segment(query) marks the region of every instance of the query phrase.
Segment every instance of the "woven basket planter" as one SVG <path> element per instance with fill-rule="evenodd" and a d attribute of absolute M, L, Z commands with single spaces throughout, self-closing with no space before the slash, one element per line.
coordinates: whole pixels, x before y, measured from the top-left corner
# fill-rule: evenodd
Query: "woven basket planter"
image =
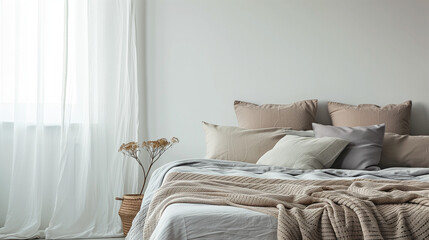
<path fill-rule="evenodd" d="M 122 202 L 121 206 L 118 212 L 122 222 L 122 226 L 124 235 L 126 236 L 131 227 L 132 223 L 133 220 L 136 215 L 140 209 L 143 197 L 143 195 L 137 194 L 128 194 L 123 196 L 123 198 L 118 198 L 117 196 L 116 200 L 121 200 Z"/>

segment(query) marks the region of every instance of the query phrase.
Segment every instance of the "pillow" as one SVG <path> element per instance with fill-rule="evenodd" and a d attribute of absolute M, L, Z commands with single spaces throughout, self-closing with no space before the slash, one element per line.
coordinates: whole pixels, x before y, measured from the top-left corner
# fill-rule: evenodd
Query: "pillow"
<path fill-rule="evenodd" d="M 261 156 L 274 147 L 274 146 L 280 139 L 286 135 L 286 129 L 282 128 L 249 129 L 229 126 L 220 126 L 204 122 L 202 122 L 206 137 L 206 144 L 207 152 L 205 157 L 211 159 L 217 159 L 239 161 L 252 163 L 256 163 Z"/>
<path fill-rule="evenodd" d="M 385 131 L 400 134 L 409 134 L 409 122 L 411 114 L 412 103 L 411 101 L 407 101 L 397 105 L 393 104 L 387 105 L 382 108 L 376 105 L 366 104 L 356 105 L 358 106 L 332 102 L 328 102 L 328 110 L 332 121 L 332 125 L 337 126 L 348 126 L 346 127 L 365 126 L 385 123 Z"/>
<path fill-rule="evenodd" d="M 339 138 L 327 137 L 320 138 L 308 137 L 303 137 L 291 135 L 286 135 L 270 150 L 261 157 L 257 162 L 257 164 L 271 165 L 285 167 L 295 169 L 319 169 L 328 168 L 333 164 L 335 160 L 347 145 L 347 141 Z"/>
<path fill-rule="evenodd" d="M 386 133 L 384 139 L 383 147 L 382 152 L 380 164 L 379 164 L 381 168 L 396 167 L 422 167 L 429 168 L 429 136 L 418 136 L 400 135 L 392 133 Z"/>
<path fill-rule="evenodd" d="M 346 148 L 337 159 L 332 166 L 332 168 L 366 170 L 379 170 L 378 164 L 380 160 L 383 142 L 385 128 L 384 124 L 362 127 L 343 127 L 327 126 L 313 123 L 314 132 L 316 137 L 335 137 L 344 139 L 350 142 Z"/>
<path fill-rule="evenodd" d="M 304 137 L 314 137 L 314 131 L 312 130 L 292 130 L 286 129 L 285 131 L 286 135 L 292 135 Z"/>
<path fill-rule="evenodd" d="M 317 100 L 307 100 L 289 104 L 282 105 L 278 104 L 269 104 L 259 105 L 251 103 L 239 101 L 235 101 L 234 104 L 235 112 L 237 117 L 238 125 L 243 128 L 248 128 L 253 129 L 260 128 L 283 127 L 289 127 L 295 130 L 308 130 L 312 129 L 311 123 L 314 122 L 317 110 Z"/>

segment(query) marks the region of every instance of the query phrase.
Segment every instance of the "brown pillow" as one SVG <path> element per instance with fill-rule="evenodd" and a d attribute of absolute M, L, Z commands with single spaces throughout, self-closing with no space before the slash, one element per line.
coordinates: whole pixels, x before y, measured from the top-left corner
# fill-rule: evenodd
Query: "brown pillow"
<path fill-rule="evenodd" d="M 312 124 L 315 120 L 317 109 L 317 104 L 318 100 L 307 100 L 298 102 L 290 104 L 269 104 L 259 105 L 251 103 L 239 101 L 234 101 L 234 105 L 239 127 L 246 128 L 254 129 L 259 128 L 282 127 L 289 127 L 295 130 L 308 130 L 312 129 Z"/>
<path fill-rule="evenodd" d="M 252 163 L 256 163 L 260 157 L 273 148 L 278 141 L 288 133 L 287 129 L 283 128 L 248 129 L 229 126 L 221 126 L 203 122 L 203 126 L 206 136 L 206 144 L 207 152 L 205 158 L 239 161 Z"/>
<path fill-rule="evenodd" d="M 380 124 L 384 123 L 386 128 L 385 131 L 400 134 L 409 134 L 409 121 L 411 113 L 412 103 L 411 101 L 407 101 L 398 105 L 393 104 L 387 105 L 382 108 L 376 105 L 369 104 L 351 105 L 333 102 L 328 102 L 328 110 L 332 121 L 332 125 L 337 126 L 344 126 L 348 127 L 365 126 Z"/>
<path fill-rule="evenodd" d="M 384 139 L 383 148 L 381 158 L 379 165 L 381 168 L 396 167 L 422 167 L 429 168 L 429 136 L 420 136 L 400 135 L 392 133 L 386 133 Z"/>

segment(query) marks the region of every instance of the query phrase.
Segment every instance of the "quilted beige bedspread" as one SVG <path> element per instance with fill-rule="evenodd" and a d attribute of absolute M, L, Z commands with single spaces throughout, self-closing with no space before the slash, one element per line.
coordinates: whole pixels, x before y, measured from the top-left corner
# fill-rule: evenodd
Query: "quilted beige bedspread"
<path fill-rule="evenodd" d="M 350 180 L 292 180 L 268 179 L 238 176 L 218 176 L 190 173 L 170 172 L 164 183 L 155 195 L 150 205 L 144 227 L 144 233 L 145 239 L 149 239 L 166 207 L 175 203 L 195 203 L 233 206 L 250 209 L 268 214 L 278 219 L 277 239 L 429 239 L 429 183 L 409 181 L 387 181 L 360 179 Z"/>

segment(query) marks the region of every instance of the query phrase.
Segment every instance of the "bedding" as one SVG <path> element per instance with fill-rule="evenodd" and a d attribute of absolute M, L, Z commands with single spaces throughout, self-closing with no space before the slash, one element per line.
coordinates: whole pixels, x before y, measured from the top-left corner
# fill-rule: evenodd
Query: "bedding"
<path fill-rule="evenodd" d="M 146 190 L 141 209 L 134 220 L 132 228 L 126 239 L 143 239 L 143 227 L 149 207 L 157 190 L 162 184 L 166 175 L 170 173 L 189 173 L 219 176 L 235 176 L 254 177 L 266 179 L 301 180 L 350 180 L 354 179 L 397 180 L 429 181 L 429 169 L 423 168 L 391 168 L 378 171 L 326 169 L 314 170 L 296 170 L 279 167 L 250 164 L 241 162 L 212 160 L 208 159 L 189 159 L 176 161 L 165 165 L 155 171 Z M 218 206 L 203 204 L 175 203 L 166 208 L 152 234 L 150 239 L 276 239 L 277 233 L 277 219 L 269 215 L 247 209 L 228 206 Z M 405 185 L 398 185 L 399 189 Z"/>
<path fill-rule="evenodd" d="M 348 141 L 338 138 L 328 137 L 321 138 L 309 137 L 303 137 L 291 135 L 287 135 L 279 140 L 275 146 L 261 157 L 256 164 L 271 165 L 291 168 L 294 169 L 318 169 L 329 168 L 344 149 L 349 143 Z"/>
<path fill-rule="evenodd" d="M 314 132 L 316 137 L 335 137 L 350 141 L 346 148 L 335 161 L 331 168 L 348 169 L 375 170 L 380 170 L 378 165 L 381 155 L 383 143 L 385 128 L 384 124 L 362 127 L 339 127 L 324 125 L 313 123 Z"/>
<path fill-rule="evenodd" d="M 411 114 L 412 105 L 412 101 L 407 101 L 400 104 L 391 104 L 381 107 L 371 104 L 352 105 L 334 102 L 328 102 L 328 109 L 333 126 L 343 126 L 350 127 L 374 125 L 384 123 L 386 126 L 386 132 L 390 132 L 398 134 L 409 134 L 409 122 Z"/>
<path fill-rule="evenodd" d="M 316 114 L 317 112 L 318 100 L 315 99 L 311 100 L 306 100 L 297 102 L 290 104 L 267 104 L 259 105 L 247 102 L 239 101 L 234 101 L 234 107 L 238 123 L 239 126 L 243 128 L 260 128 L 283 127 L 289 127 L 295 130 L 308 130 L 312 129 L 311 123 L 315 121 Z"/>
<path fill-rule="evenodd" d="M 218 176 L 190 173 L 170 173 L 151 201 L 144 227 L 144 237 L 149 240 L 165 208 L 173 203 L 191 203 L 236 206 L 253 210 L 268 214 L 278 219 L 277 234 L 278 239 L 284 240 L 289 239 L 351 239 L 426 239 L 429 235 L 427 216 L 429 212 L 429 183 L 409 181 L 382 181 L 358 179 L 354 180 L 293 180 L 267 179 L 239 176 Z"/>

